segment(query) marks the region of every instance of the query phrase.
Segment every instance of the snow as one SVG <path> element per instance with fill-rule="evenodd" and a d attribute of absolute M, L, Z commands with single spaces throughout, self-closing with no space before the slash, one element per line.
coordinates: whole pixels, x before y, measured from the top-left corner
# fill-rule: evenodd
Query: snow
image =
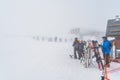
<path fill-rule="evenodd" d="M 69 54 L 73 54 L 73 52 L 72 43 L 68 42 L 43 42 L 32 39 L 32 37 L 6 37 L 0 36 L 0 80 L 101 80 L 100 77 L 102 74 L 103 73 L 99 70 L 98 70 L 96 66 L 92 66 L 88 68 L 84 68 L 83 64 L 82 63 L 81 65 L 79 60 L 70 59 Z M 119 80 L 120 78 L 120 72 L 117 72 L 109 74 L 111 80 Z M 110 64 L 113 65 L 110 67 L 114 67 L 120 66 L 119 64 L 115 65 L 117 64 L 115 63 Z"/>

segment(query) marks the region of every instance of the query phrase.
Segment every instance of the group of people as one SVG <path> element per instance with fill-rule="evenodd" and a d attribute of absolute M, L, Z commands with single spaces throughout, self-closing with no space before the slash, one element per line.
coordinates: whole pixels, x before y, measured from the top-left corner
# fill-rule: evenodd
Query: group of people
<path fill-rule="evenodd" d="M 80 40 L 76 37 L 74 41 L 72 47 L 73 45 L 74 51 L 74 59 L 81 59 L 84 55 L 85 57 L 86 52 L 87 54 L 87 49 L 91 50 L 90 51 L 89 54 L 92 55 L 94 55 L 96 57 L 96 61 L 99 61 L 97 59 L 99 59 L 103 59 L 101 57 L 101 53 L 100 55 L 99 51 L 96 52 L 96 50 L 98 50 L 101 48 L 103 54 L 103 58 L 105 62 L 103 63 L 107 66 L 105 67 L 110 67 L 110 56 L 111 46 L 112 46 L 110 42 L 107 38 L 107 37 L 104 36 L 103 38 L 102 36 L 103 42 L 102 44 L 98 44 L 98 41 L 93 40 L 91 41 L 86 41 Z M 93 54 L 92 52 L 93 50 Z"/>
<path fill-rule="evenodd" d="M 79 38 L 75 38 L 75 41 L 73 42 L 74 52 L 74 59 L 77 59 L 77 55 L 78 55 L 78 59 L 80 59 L 84 53 L 84 49 L 85 41 L 84 42 L 79 40 L 77 39 Z"/>

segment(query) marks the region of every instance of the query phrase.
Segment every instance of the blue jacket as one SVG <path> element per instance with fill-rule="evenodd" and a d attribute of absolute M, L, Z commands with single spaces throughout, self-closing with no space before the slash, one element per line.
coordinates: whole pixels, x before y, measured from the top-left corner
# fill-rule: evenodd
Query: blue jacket
<path fill-rule="evenodd" d="M 104 40 L 103 45 L 101 45 L 102 50 L 103 54 L 108 54 L 109 56 L 110 52 L 110 44 L 108 40 L 106 40 L 108 39 Z"/>

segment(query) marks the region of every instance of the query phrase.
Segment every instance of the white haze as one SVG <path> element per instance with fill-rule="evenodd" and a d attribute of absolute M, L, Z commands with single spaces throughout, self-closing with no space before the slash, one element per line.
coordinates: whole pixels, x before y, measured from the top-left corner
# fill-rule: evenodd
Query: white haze
<path fill-rule="evenodd" d="M 105 32 L 106 27 L 107 23 L 107 20 L 111 18 L 114 18 L 115 15 L 119 15 L 120 14 L 119 9 L 120 11 L 120 4 L 119 6 L 120 1 L 118 0 L 1 0 L 0 3 L 0 34 L 7 35 L 38 35 L 57 36 L 55 35 L 61 36 L 68 35 L 70 30 L 73 28 L 78 28 L 78 26 L 81 30 L 81 32 L 87 32 L 91 30 L 95 30 Z"/>

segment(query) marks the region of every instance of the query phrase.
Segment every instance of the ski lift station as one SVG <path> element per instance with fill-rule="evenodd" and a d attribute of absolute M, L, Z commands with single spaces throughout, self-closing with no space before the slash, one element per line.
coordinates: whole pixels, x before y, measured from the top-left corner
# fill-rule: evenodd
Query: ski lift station
<path fill-rule="evenodd" d="M 107 23 L 106 34 L 107 37 L 110 38 L 115 38 L 112 40 L 111 41 L 113 45 L 112 53 L 111 53 L 113 58 L 120 58 L 120 20 L 119 16 L 115 16 L 117 17 L 114 19 L 109 19 Z"/>

